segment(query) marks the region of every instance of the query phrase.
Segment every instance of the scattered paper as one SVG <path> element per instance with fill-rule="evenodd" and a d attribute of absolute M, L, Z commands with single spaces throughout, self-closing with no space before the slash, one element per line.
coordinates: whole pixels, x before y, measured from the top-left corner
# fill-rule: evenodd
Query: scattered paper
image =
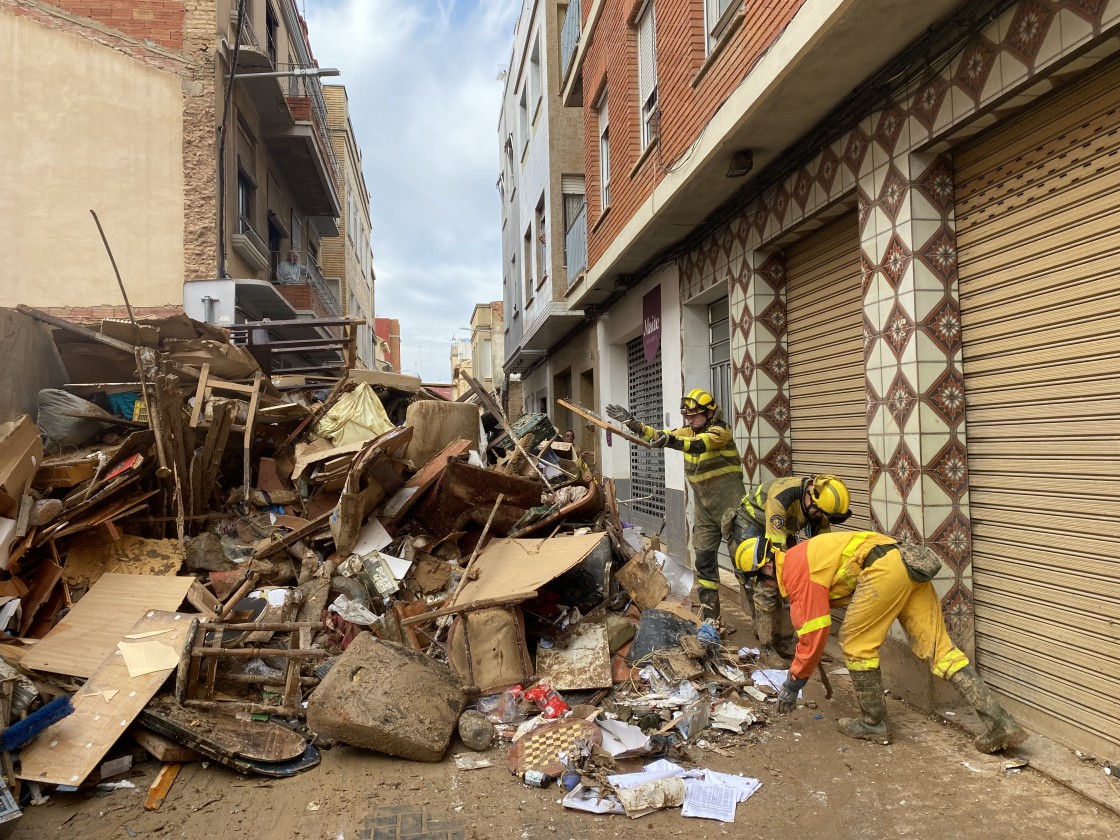
<path fill-rule="evenodd" d="M 369 521 L 360 530 L 356 541 L 352 549 L 352 554 L 362 556 L 386 547 L 392 542 L 392 538 L 379 520 L 375 517 L 371 517 Z"/>
<path fill-rule="evenodd" d="M 730 788 L 717 784 L 697 781 L 687 786 L 681 814 L 686 817 L 694 817 L 718 820 L 724 822 L 734 822 L 737 801 L 735 792 Z"/>
<path fill-rule="evenodd" d="M 126 643 L 122 641 L 117 646 L 124 658 L 130 677 L 134 678 L 159 671 L 173 669 L 178 666 L 180 658 L 178 652 L 170 646 L 157 641 L 133 643 Z"/>
<path fill-rule="evenodd" d="M 86 697 L 102 697 L 108 704 L 120 691 L 116 689 L 106 689 L 101 691 L 88 693 L 90 694 L 80 695 Z"/>
<path fill-rule="evenodd" d="M 493 762 L 486 758 L 476 754 L 457 754 L 453 756 L 456 767 L 460 770 L 466 771 L 485 768 L 493 766 Z"/>
<path fill-rule="evenodd" d="M 789 673 L 787 669 L 762 669 L 755 671 L 752 675 L 752 679 L 755 685 L 768 687 L 776 691 L 780 690 L 788 677 Z M 800 691 L 798 697 L 802 696 Z"/>
<path fill-rule="evenodd" d="M 617 789 L 617 795 L 629 817 L 637 818 L 658 810 L 683 805 L 687 795 L 687 790 L 684 780 L 678 777 L 656 779 L 634 787 Z"/>
<path fill-rule="evenodd" d="M 615 720 L 603 719 L 594 721 L 603 733 L 602 747 L 613 757 L 645 752 L 649 749 L 649 738 L 639 727 Z"/>
<path fill-rule="evenodd" d="M 757 722 L 757 718 L 750 709 L 730 701 L 724 700 L 716 704 L 712 709 L 710 717 L 710 722 L 713 727 L 734 732 L 742 732 L 743 728 Z"/>
<path fill-rule="evenodd" d="M 585 787 L 581 784 L 576 787 L 563 798 L 562 803 L 566 808 L 597 814 L 625 814 L 625 809 L 620 800 L 612 794 L 603 794 L 601 788 L 592 786 Z"/>

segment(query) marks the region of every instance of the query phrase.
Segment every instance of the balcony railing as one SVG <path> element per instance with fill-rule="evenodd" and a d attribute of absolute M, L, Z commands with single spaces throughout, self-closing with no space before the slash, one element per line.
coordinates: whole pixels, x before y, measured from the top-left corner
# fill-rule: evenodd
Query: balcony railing
<path fill-rule="evenodd" d="M 569 288 L 579 275 L 587 269 L 587 248 L 586 201 L 584 201 L 579 211 L 571 220 L 565 235 L 565 256 L 567 283 Z"/>
<path fill-rule="evenodd" d="M 296 262 L 291 263 L 288 251 L 272 252 L 272 279 L 282 294 L 297 310 L 310 311 L 318 318 L 341 318 L 341 305 L 329 282 L 325 278 L 314 256 L 310 252 L 296 251 Z"/>
<path fill-rule="evenodd" d="M 323 158 L 327 161 L 337 195 L 342 196 L 341 185 L 342 181 L 341 168 L 329 136 L 327 109 L 320 82 L 317 78 L 305 77 L 290 77 L 289 82 L 288 104 L 294 119 L 298 121 L 310 121 L 314 128 L 317 146 Z"/>
<path fill-rule="evenodd" d="M 568 6 L 561 33 L 561 80 L 566 80 L 570 67 L 580 40 L 582 25 L 581 0 L 571 0 Z"/>
<path fill-rule="evenodd" d="M 259 48 L 259 42 L 254 31 L 249 14 L 246 14 L 242 23 L 240 43 L 242 47 L 246 47 Z M 230 30 L 231 40 L 236 37 L 237 30 L 238 13 L 236 7 L 230 10 Z"/>

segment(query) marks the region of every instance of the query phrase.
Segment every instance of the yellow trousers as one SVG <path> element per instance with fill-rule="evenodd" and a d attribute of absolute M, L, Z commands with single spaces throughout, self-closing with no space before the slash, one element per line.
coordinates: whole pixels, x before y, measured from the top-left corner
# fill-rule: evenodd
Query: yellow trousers
<path fill-rule="evenodd" d="M 938 597 L 931 582 L 917 583 L 910 578 L 897 550 L 892 550 L 860 572 L 839 635 L 839 643 L 849 670 L 870 670 L 880 667 L 879 653 L 894 620 L 898 620 L 906 634 L 915 655 L 929 663 L 932 673 L 946 680 L 969 663 L 967 657 L 953 642 L 947 633 Z"/>

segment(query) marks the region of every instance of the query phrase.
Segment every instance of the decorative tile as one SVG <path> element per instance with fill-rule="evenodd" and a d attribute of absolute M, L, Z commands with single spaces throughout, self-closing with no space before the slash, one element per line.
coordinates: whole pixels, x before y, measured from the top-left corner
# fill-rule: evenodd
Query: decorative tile
<path fill-rule="evenodd" d="M 879 509 L 878 511 L 877 506 L 874 502 L 870 507 L 869 516 L 873 530 L 882 533 L 886 533 L 887 529 L 883 525 Z"/>
<path fill-rule="evenodd" d="M 784 183 L 779 185 L 773 197 L 771 204 L 771 213 L 779 228 L 784 222 L 790 199 L 790 194 Z"/>
<path fill-rule="evenodd" d="M 799 170 L 793 189 L 793 197 L 799 208 L 804 212 L 813 184 L 813 179 L 807 168 L 804 167 Z"/>
<path fill-rule="evenodd" d="M 960 500 L 968 488 L 968 479 L 967 456 L 963 445 L 959 439 L 953 438 L 946 445 L 933 459 L 930 464 L 929 473 L 937 484 L 956 500 Z"/>
<path fill-rule="evenodd" d="M 891 414 L 900 429 L 904 428 L 917 403 L 918 395 L 913 387 L 900 370 L 895 376 L 883 401 L 884 405 Z"/>
<path fill-rule="evenodd" d="M 1091 24 L 1100 24 L 1102 13 L 1107 4 L 1107 0 L 1060 0 L 1058 7 L 1068 9 Z"/>
<path fill-rule="evenodd" d="M 899 303 L 895 302 L 885 323 L 882 338 L 892 351 L 897 359 L 901 359 L 915 328 L 912 320 Z"/>
<path fill-rule="evenodd" d="M 962 55 L 953 79 L 954 84 L 968 95 L 974 103 L 978 102 L 994 65 L 998 50 L 985 36 L 979 36 L 967 47 Z"/>
<path fill-rule="evenodd" d="M 831 194 L 836 175 L 840 166 L 840 159 L 831 147 L 826 147 L 820 156 L 817 177 L 818 182 L 826 194 Z"/>
<path fill-rule="evenodd" d="M 857 215 L 858 227 L 861 233 L 863 233 L 873 210 L 874 204 L 862 187 L 857 187 Z"/>
<path fill-rule="evenodd" d="M 951 355 L 961 347 L 961 316 L 959 306 L 955 298 L 947 294 L 943 300 L 934 308 L 924 320 L 923 329 L 928 338 L 947 355 Z"/>
<path fill-rule="evenodd" d="M 951 428 L 957 428 L 965 416 L 965 384 L 963 374 L 954 367 L 947 367 L 925 393 L 926 404 Z"/>
<path fill-rule="evenodd" d="M 873 491 L 877 484 L 884 470 L 884 466 L 874 449 L 869 442 L 868 449 L 868 473 L 869 489 Z"/>
<path fill-rule="evenodd" d="M 888 168 L 887 173 L 877 199 L 879 204 L 893 221 L 897 223 L 899 211 L 906 198 L 909 186 L 906 179 L 893 163 Z"/>
<path fill-rule="evenodd" d="M 958 510 L 948 518 L 930 537 L 930 544 L 934 546 L 947 565 L 951 566 L 954 571 L 959 572 L 966 568 L 971 562 L 972 544 L 970 523 Z"/>
<path fill-rule="evenodd" d="M 868 318 L 865 307 L 863 318 L 863 339 L 865 366 L 870 358 L 875 347 L 875 344 L 878 338 L 878 333 L 876 327 Z"/>
<path fill-rule="evenodd" d="M 779 393 L 761 412 L 761 416 L 768 420 L 773 427 L 780 433 L 784 435 L 790 427 L 790 408 L 789 401 L 783 393 Z"/>
<path fill-rule="evenodd" d="M 951 284 L 957 280 L 958 259 L 957 246 L 954 231 L 946 224 L 942 224 L 935 234 L 922 245 L 918 252 L 918 258 L 943 282 L 947 285 Z"/>
<path fill-rule="evenodd" d="M 879 269 L 883 276 L 890 284 L 893 289 L 897 290 L 912 259 L 912 253 L 906 246 L 896 232 L 892 233 L 883 254 Z"/>
<path fill-rule="evenodd" d="M 1041 45 L 1053 20 L 1055 12 L 1050 6 L 1036 0 L 1022 0 L 1015 12 L 1003 43 L 1004 48 L 1028 65 L 1033 66 Z"/>
<path fill-rule="evenodd" d="M 785 477 L 791 475 L 792 467 L 792 452 L 789 446 L 783 441 L 777 444 L 767 455 L 764 459 L 763 462 L 776 477 Z"/>
<path fill-rule="evenodd" d="M 887 463 L 887 473 L 900 494 L 904 499 L 910 493 L 921 474 L 917 460 L 905 442 L 900 442 Z"/>
<path fill-rule="evenodd" d="M 877 271 L 877 267 L 872 261 L 868 259 L 867 255 L 861 249 L 860 258 L 861 286 L 861 297 L 866 300 L 868 292 Z"/>
<path fill-rule="evenodd" d="M 854 176 L 858 178 L 861 173 L 862 168 L 871 139 L 861 126 L 857 126 L 850 132 L 842 159 Z"/>
<path fill-rule="evenodd" d="M 785 262 L 784 255 L 780 252 L 774 252 L 768 256 L 757 270 L 756 274 L 764 279 L 776 291 L 780 290 L 785 284 Z"/>
<path fill-rule="evenodd" d="M 886 152 L 893 155 L 900 135 L 905 122 L 905 113 L 896 104 L 892 103 L 881 111 L 873 137 Z"/>
<path fill-rule="evenodd" d="M 945 618 L 946 628 L 950 636 L 957 645 L 970 646 L 974 637 L 974 603 L 971 590 L 960 582 L 956 582 L 942 599 L 942 610 Z"/>
<path fill-rule="evenodd" d="M 901 514 L 891 527 L 890 535 L 899 541 L 904 542 L 918 544 L 922 543 L 920 530 L 914 522 L 907 510 L 904 508 Z"/>
<path fill-rule="evenodd" d="M 871 380 L 865 378 L 865 406 L 866 422 L 869 430 L 872 427 L 874 416 L 879 407 L 883 404 L 883 400 L 878 394 Z"/>
<path fill-rule="evenodd" d="M 759 323 L 766 327 L 773 336 L 780 339 L 785 335 L 787 326 L 787 313 L 784 301 L 780 298 L 774 300 L 758 318 Z"/>
<path fill-rule="evenodd" d="M 762 362 L 760 368 L 768 374 L 773 382 L 780 386 L 784 384 L 788 378 L 788 358 L 786 350 L 784 346 L 779 346 L 774 348 Z"/>
<path fill-rule="evenodd" d="M 945 99 L 950 84 L 939 74 L 932 74 L 925 82 L 914 99 L 911 112 L 921 125 L 929 131 L 933 130 Z"/>
<path fill-rule="evenodd" d="M 747 475 L 753 475 L 758 466 L 758 459 L 753 444 L 748 443 L 742 450 L 741 459 Z"/>

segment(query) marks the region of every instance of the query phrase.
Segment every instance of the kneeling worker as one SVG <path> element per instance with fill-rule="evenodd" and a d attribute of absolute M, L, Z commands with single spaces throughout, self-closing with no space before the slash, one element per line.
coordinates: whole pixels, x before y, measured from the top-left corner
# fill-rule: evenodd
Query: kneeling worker
<path fill-rule="evenodd" d="M 931 581 L 941 564 L 927 547 L 898 543 L 888 535 L 868 531 L 817 535 L 776 556 L 777 581 L 782 593 L 789 597 L 791 616 L 799 638 L 793 665 L 778 697 L 778 712 L 792 712 L 798 695 L 817 666 L 829 634 L 831 607 L 848 605 L 838 642 L 855 686 L 861 717 L 838 720 L 838 729 L 847 736 L 887 744 L 893 739 L 886 718 L 879 654 L 893 620 L 898 619 L 916 656 L 929 662 L 933 674 L 951 682 L 961 695 L 975 708 L 987 730 L 974 741 L 979 752 L 992 753 L 1020 744 L 1028 735 L 998 702 L 966 657 L 947 635 L 940 603 Z"/>
<path fill-rule="evenodd" d="M 792 658 L 794 642 L 789 636 L 788 623 L 780 620 L 783 614 L 778 612 L 782 601 L 775 578 L 773 558 L 776 551 L 786 550 L 797 543 L 800 535 L 810 537 L 831 531 L 831 525 L 840 525 L 851 517 L 850 494 L 844 482 L 834 475 L 823 474 L 804 477 L 784 477 L 765 482 L 744 497 L 732 524 L 731 549 L 736 573 L 753 608 L 753 624 L 759 641 L 763 663 L 771 667 L 786 667 L 780 657 Z M 752 568 L 761 568 L 757 575 L 745 574 Z M 783 624 L 788 628 L 784 633 L 780 629 Z"/>

